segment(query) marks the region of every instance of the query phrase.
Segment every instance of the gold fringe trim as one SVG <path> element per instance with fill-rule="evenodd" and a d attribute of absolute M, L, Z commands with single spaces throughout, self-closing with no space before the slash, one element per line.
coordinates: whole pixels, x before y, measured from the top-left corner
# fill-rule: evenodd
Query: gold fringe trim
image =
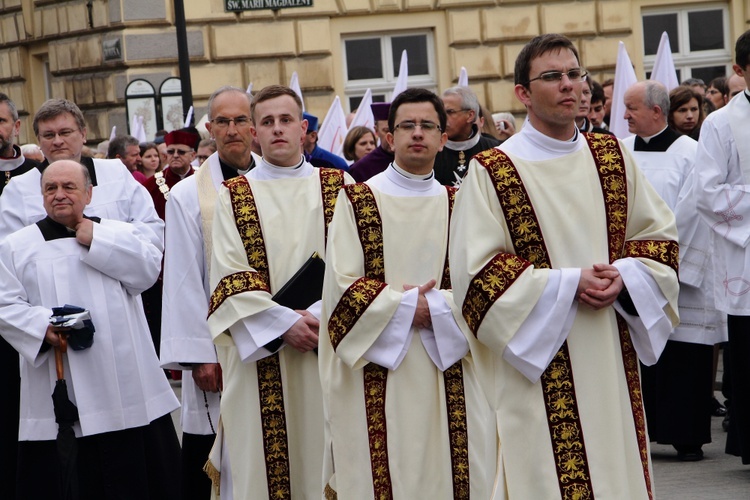
<path fill-rule="evenodd" d="M 208 476 L 212 483 L 216 491 L 216 495 L 220 495 L 220 485 L 221 475 L 220 471 L 216 468 L 210 460 L 207 460 L 203 468 L 204 473 Z"/>

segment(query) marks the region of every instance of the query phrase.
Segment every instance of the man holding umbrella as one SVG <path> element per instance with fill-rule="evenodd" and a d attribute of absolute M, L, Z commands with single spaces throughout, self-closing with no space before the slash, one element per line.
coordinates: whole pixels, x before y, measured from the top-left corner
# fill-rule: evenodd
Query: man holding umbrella
<path fill-rule="evenodd" d="M 69 499 L 68 492 L 61 492 L 57 478 L 64 468 L 68 474 L 64 482 L 77 481 L 79 498 L 179 498 L 179 445 L 169 413 L 179 405 L 164 375 L 152 346 L 138 294 L 155 282 L 160 268 L 161 248 L 137 231 L 133 224 L 83 215 L 85 206 L 91 201 L 92 185 L 87 169 L 74 160 L 60 160 L 46 167 L 41 179 L 44 208 L 48 217 L 7 237 L 0 246 L 0 330 L 7 341 L 21 354 L 21 411 L 17 489 L 17 498 Z M 73 427 L 76 437 L 78 471 L 67 468 L 68 460 L 59 455 L 56 440 L 58 430 L 51 396 L 57 377 L 54 350 L 71 331 L 50 324 L 52 308 L 71 304 L 88 310 L 96 330 L 92 347 L 81 351 L 69 350 L 63 357 L 69 400 L 77 406 L 79 421 Z"/>

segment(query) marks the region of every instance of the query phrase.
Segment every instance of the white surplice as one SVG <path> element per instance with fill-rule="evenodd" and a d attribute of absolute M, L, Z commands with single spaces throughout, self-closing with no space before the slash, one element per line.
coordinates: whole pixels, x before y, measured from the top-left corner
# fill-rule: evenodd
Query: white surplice
<path fill-rule="evenodd" d="M 176 409 L 179 404 L 159 365 L 152 343 L 139 297 L 158 277 L 161 259 L 161 246 L 154 245 L 131 224 L 103 219 L 100 223 L 95 223 L 91 248 L 82 247 L 73 236 L 46 241 L 36 223 L 8 236 L 0 247 L 0 332 L 22 356 L 21 377 L 21 415 L 19 440 L 54 440 L 58 429 L 54 415 L 51 395 L 55 386 L 56 373 L 53 349 L 40 353 L 53 307 L 69 304 L 89 309 L 95 330 L 92 348 L 80 351 L 68 350 L 64 362 L 69 398 L 77 405 L 80 418 L 74 427 L 78 437 L 142 426 Z"/>

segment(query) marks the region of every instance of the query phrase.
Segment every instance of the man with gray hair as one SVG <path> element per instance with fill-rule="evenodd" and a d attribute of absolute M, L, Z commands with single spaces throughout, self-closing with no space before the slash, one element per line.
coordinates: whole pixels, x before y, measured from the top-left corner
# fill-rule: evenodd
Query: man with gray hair
<path fill-rule="evenodd" d="M 670 103 L 668 91 L 660 82 L 644 81 L 629 87 L 624 97 L 629 131 L 636 134 L 623 140 L 624 146 L 631 150 L 644 174 L 675 214 L 678 227 L 681 260 L 678 306 L 681 323 L 672 332 L 661 356 L 655 366 L 641 366 L 642 386 L 650 439 L 659 443 L 673 445 L 682 461 L 702 460 L 702 445 L 711 441 L 711 412 L 713 345 L 726 340 L 726 321 L 714 306 L 712 288 L 707 284 L 713 273 L 710 245 L 710 229 L 696 214 L 695 203 L 690 194 L 697 145 L 696 141 L 669 128 L 667 119 Z"/>
<path fill-rule="evenodd" d="M 445 132 L 448 137 L 448 141 L 435 159 L 434 170 L 436 180 L 444 185 L 459 186 L 466 173 L 470 158 L 480 152 L 501 144 L 499 140 L 482 135 L 476 123 L 480 107 L 477 97 L 473 91 L 467 87 L 456 86 L 443 91 L 442 99 L 447 113 L 447 123 Z"/>
<path fill-rule="evenodd" d="M 142 183 L 146 182 L 146 178 L 142 173 L 137 170 L 137 166 L 141 158 L 139 141 L 135 137 L 126 135 L 117 136 L 109 142 L 107 156 L 110 159 L 119 159 L 131 173 L 135 179 Z"/>

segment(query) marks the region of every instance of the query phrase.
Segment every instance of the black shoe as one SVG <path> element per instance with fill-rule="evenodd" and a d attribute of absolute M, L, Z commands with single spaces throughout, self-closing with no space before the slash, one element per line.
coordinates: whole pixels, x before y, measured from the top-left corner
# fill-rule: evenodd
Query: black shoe
<path fill-rule="evenodd" d="M 723 417 L 727 415 L 727 408 L 719 402 L 716 398 L 712 398 L 711 406 L 712 410 L 712 415 L 716 417 Z"/>
<path fill-rule="evenodd" d="M 699 447 L 697 448 L 685 448 L 680 451 L 678 451 L 677 456 L 680 461 L 687 462 L 693 462 L 703 460 L 704 456 L 702 449 Z"/>

